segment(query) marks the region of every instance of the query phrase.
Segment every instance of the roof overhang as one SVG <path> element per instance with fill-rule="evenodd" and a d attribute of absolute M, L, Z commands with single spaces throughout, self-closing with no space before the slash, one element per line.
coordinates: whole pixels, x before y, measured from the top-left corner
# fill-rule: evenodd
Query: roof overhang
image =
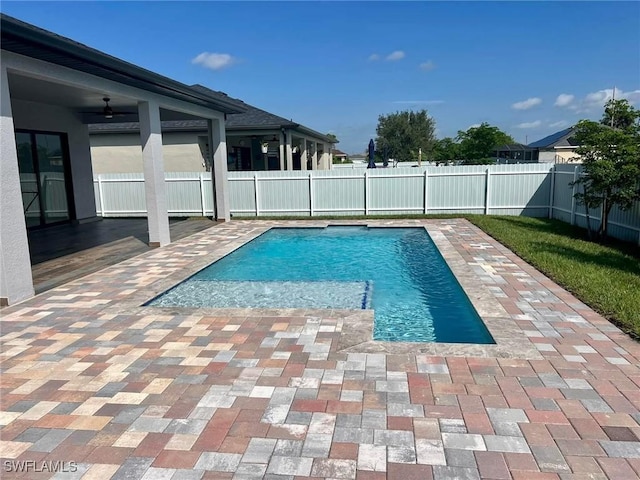
<path fill-rule="evenodd" d="M 1 13 L 0 31 L 1 49 L 100 77 L 116 82 L 225 113 L 241 113 L 246 111 L 234 101 L 209 97 L 192 89 L 186 85 L 119 59 L 69 39 L 39 28 Z"/>

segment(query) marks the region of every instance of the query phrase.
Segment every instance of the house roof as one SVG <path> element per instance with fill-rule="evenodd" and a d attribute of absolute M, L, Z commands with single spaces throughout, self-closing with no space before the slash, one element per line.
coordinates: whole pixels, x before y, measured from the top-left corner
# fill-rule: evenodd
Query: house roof
<path fill-rule="evenodd" d="M 337 149 L 333 149 L 332 152 L 334 156 L 348 156 L 345 152 L 341 152 L 343 151 Z"/>
<path fill-rule="evenodd" d="M 0 14 L 0 36 L 2 50 L 11 52 L 55 64 L 127 85 L 208 108 L 225 113 L 239 113 L 244 111 L 240 103 L 225 96 L 219 95 L 215 96 L 207 95 L 184 84 L 117 58 L 70 39 L 40 28 L 4 14 Z"/>
<path fill-rule="evenodd" d="M 294 128 L 300 125 L 292 121 L 237 100 L 245 107 L 245 112 L 229 115 L 227 117 L 226 125 L 227 129 L 266 128 L 274 128 L 278 129 L 283 127 Z M 220 96 L 226 96 L 225 93 L 212 90 L 202 85 L 197 84 L 190 87 L 206 95 L 211 95 L 215 97 Z"/>
<path fill-rule="evenodd" d="M 574 127 L 569 127 L 541 139 L 535 142 L 529 144 L 528 146 L 534 148 L 551 148 L 559 146 L 577 146 L 577 144 L 572 136 L 574 132 Z"/>
<path fill-rule="evenodd" d="M 507 144 L 495 147 L 494 147 L 493 151 L 525 151 L 534 150 L 534 148 L 530 146 L 518 143 L 514 143 L 510 144 Z"/>
<path fill-rule="evenodd" d="M 293 129 L 328 142 L 331 141 L 327 136 L 309 128 L 253 106 L 234 98 L 229 97 L 224 93 L 210 89 L 201 85 L 191 85 L 193 90 L 214 99 L 226 97 L 231 101 L 235 102 L 244 109 L 244 112 L 227 115 L 225 128 L 227 132 L 250 130 L 278 130 L 282 128 Z M 123 123 L 111 123 L 89 124 L 89 133 L 131 133 L 139 131 L 139 122 L 125 122 Z M 180 121 L 162 121 L 162 131 L 201 131 L 207 129 L 207 120 L 182 120 Z"/>

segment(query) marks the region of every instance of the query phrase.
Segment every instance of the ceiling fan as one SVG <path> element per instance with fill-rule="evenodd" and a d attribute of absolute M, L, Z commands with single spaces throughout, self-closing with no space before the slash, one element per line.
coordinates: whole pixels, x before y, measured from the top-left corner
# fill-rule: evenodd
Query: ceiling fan
<path fill-rule="evenodd" d="M 105 106 L 103 107 L 101 111 L 83 112 L 83 113 L 95 115 L 102 115 L 106 119 L 111 119 L 116 116 L 123 116 L 137 114 L 137 111 L 114 111 L 112 107 L 108 104 L 111 100 L 110 98 L 105 96 L 102 100 L 105 102 Z"/>

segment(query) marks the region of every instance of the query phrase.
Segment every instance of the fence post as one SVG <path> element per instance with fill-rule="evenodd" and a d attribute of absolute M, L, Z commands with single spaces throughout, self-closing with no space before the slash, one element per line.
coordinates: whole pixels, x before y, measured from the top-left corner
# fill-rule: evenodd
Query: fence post
<path fill-rule="evenodd" d="M 551 219 L 553 218 L 553 213 L 555 197 L 555 173 L 556 165 L 554 164 L 551 169 L 550 174 L 551 175 L 550 182 L 550 186 L 549 207 L 548 218 Z"/>
<path fill-rule="evenodd" d="M 576 211 L 576 201 L 575 197 L 576 191 L 576 182 L 578 178 L 578 168 L 576 165 L 574 168 L 573 183 L 572 187 L 571 210 L 571 225 L 575 225 Z"/>
<path fill-rule="evenodd" d="M 309 178 L 309 202 L 310 216 L 313 216 L 314 211 L 313 210 L 313 195 L 314 197 L 313 188 L 313 179 L 312 172 L 311 170 L 308 174 Z"/>
<path fill-rule="evenodd" d="M 428 212 L 428 178 L 429 180 L 428 172 L 428 168 L 429 167 L 425 168 L 424 177 L 424 214 L 426 215 Z"/>
<path fill-rule="evenodd" d="M 104 217 L 105 215 L 105 209 L 104 198 L 102 182 L 102 174 L 98 174 L 98 191 L 99 195 L 100 203 L 101 216 Z"/>
<path fill-rule="evenodd" d="M 485 196 L 485 199 L 484 214 L 487 215 L 489 214 L 490 184 L 490 167 L 487 167 L 486 172 Z"/>
<path fill-rule="evenodd" d="M 255 205 L 256 217 L 260 216 L 259 215 L 259 194 L 258 179 L 257 172 L 254 172 L 254 177 L 253 175 L 254 181 Z"/>
<path fill-rule="evenodd" d="M 200 197 L 201 195 L 202 216 L 206 217 L 205 201 L 204 186 L 204 174 L 201 171 L 199 174 Z"/>
<path fill-rule="evenodd" d="M 368 191 L 368 173 L 365 169 L 364 176 L 364 205 L 365 215 L 368 215 L 369 213 Z"/>

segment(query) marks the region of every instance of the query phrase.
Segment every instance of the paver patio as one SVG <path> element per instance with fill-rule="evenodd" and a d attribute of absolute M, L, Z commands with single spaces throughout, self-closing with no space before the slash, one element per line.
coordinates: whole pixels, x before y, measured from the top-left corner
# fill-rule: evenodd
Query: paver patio
<path fill-rule="evenodd" d="M 421 344 L 388 344 L 367 339 L 372 317 L 371 311 L 143 308 L 144 302 L 279 222 L 235 221 L 212 228 L 49 291 L 16 306 L 2 309 L 1 340 L 0 454 L 3 478 L 112 479 L 256 479 L 332 478 L 341 479 L 631 479 L 640 477 L 640 345 L 464 219 L 348 222 L 386 226 L 425 226 L 496 338 L 497 347 Z M 286 225 L 322 226 L 329 222 L 287 222 Z M 55 462 L 67 472 L 46 472 Z"/>

